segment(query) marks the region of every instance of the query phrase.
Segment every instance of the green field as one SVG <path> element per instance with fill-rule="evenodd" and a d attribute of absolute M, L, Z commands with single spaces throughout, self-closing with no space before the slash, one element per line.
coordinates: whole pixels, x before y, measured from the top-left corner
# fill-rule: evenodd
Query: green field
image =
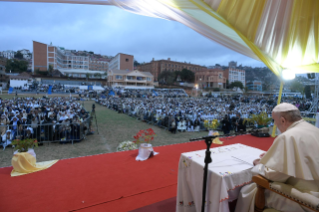
<path fill-rule="evenodd" d="M 79 143 L 69 144 L 64 144 L 54 143 L 46 144 L 35 149 L 37 156 L 37 162 L 56 159 L 60 159 L 84 156 L 105 153 L 114 152 L 121 141 L 133 140 L 133 136 L 141 129 L 146 129 L 151 127 L 157 135 L 152 143 L 154 147 L 158 146 L 178 143 L 187 142 L 191 138 L 207 135 L 207 132 L 186 132 L 173 134 L 166 130 L 140 121 L 123 114 L 120 114 L 115 111 L 106 108 L 96 104 L 96 114 L 99 132 L 99 134 L 97 133 L 97 129 L 95 125 L 95 119 L 93 125 L 95 133 L 94 135 L 87 136 L 86 139 Z M 0 167 L 9 166 L 11 165 L 11 160 L 13 152 L 12 147 L 7 147 L 4 151 L 0 150 Z M 93 101 L 88 101 L 83 104 L 89 112 L 91 110 Z M 7 95 L 3 95 L 2 98 L 7 98 Z M 13 95 L 9 96 L 13 98 Z"/>

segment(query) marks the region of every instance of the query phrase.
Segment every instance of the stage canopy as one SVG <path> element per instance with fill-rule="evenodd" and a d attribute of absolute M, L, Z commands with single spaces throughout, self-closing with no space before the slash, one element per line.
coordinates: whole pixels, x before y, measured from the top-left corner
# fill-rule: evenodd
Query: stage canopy
<path fill-rule="evenodd" d="M 304 73 L 319 72 L 319 4 L 319 0 L 210 0 L 16 0 L 22 2 L 74 3 L 79 4 L 112 5 L 137 14 L 177 21 L 191 28 L 199 33 L 216 42 L 237 52 L 247 56 L 264 62 L 276 75 L 281 78 L 283 69 L 296 74 Z"/>

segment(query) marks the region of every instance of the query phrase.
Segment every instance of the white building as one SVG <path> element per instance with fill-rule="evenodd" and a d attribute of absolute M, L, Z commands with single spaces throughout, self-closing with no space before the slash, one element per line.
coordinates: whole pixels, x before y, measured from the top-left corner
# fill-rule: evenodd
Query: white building
<path fill-rule="evenodd" d="M 11 50 L 6 50 L 8 51 L 3 51 L 2 53 L 3 57 L 4 57 L 8 59 L 13 59 L 14 57 L 15 52 Z"/>
<path fill-rule="evenodd" d="M 24 72 L 25 73 L 22 73 L 18 75 L 10 75 L 10 87 L 20 87 L 25 88 L 31 85 L 33 80 L 32 81 L 32 77 L 29 74 Z"/>
<path fill-rule="evenodd" d="M 229 77 L 228 75 L 229 84 L 231 84 L 233 82 L 238 81 L 242 82 L 243 86 L 246 86 L 245 79 L 245 71 L 243 70 L 231 68 L 229 68 Z"/>
<path fill-rule="evenodd" d="M 24 59 L 31 59 L 32 58 L 31 53 L 30 51 L 26 49 L 21 49 L 23 50 L 19 50 L 21 54 L 22 54 Z"/>

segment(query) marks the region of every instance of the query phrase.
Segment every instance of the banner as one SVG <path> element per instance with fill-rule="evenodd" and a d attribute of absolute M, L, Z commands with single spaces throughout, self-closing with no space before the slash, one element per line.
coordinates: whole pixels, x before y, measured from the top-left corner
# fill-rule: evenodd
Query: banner
<path fill-rule="evenodd" d="M 51 95 L 52 93 L 52 86 L 50 85 L 48 90 L 48 94 Z"/>

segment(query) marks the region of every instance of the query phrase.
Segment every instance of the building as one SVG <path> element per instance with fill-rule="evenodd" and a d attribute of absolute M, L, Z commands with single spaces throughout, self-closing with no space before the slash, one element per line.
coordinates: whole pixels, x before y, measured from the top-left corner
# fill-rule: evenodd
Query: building
<path fill-rule="evenodd" d="M 229 64 L 229 68 L 236 69 L 237 67 L 237 62 L 233 61 L 230 61 Z"/>
<path fill-rule="evenodd" d="M 261 93 L 262 89 L 262 82 L 260 81 L 255 80 L 253 81 L 249 81 L 247 82 L 247 86 L 248 90 L 255 91 L 260 91 Z"/>
<path fill-rule="evenodd" d="M 220 69 L 205 69 L 207 70 L 202 70 L 195 72 L 195 84 L 198 85 L 199 88 L 221 88 L 221 89 L 226 87 L 226 78 L 224 75 L 224 71 Z"/>
<path fill-rule="evenodd" d="M 225 74 L 224 74 L 230 85 L 233 82 L 238 81 L 242 82 L 243 86 L 245 86 L 246 85 L 245 80 L 245 70 L 236 69 L 230 68 L 229 68 L 224 71 Z"/>
<path fill-rule="evenodd" d="M 8 59 L 13 59 L 15 54 L 15 52 L 11 50 L 6 50 L 8 51 L 4 51 L 2 52 L 2 56 Z"/>
<path fill-rule="evenodd" d="M 24 59 L 28 60 L 32 58 L 31 57 L 32 55 L 30 51 L 26 49 L 21 49 L 23 50 L 19 50 L 21 54 L 22 54 Z"/>
<path fill-rule="evenodd" d="M 10 87 L 27 87 L 32 84 L 33 80 L 31 76 L 28 73 L 24 72 L 18 75 L 11 75 L 9 76 L 10 80 Z"/>
<path fill-rule="evenodd" d="M 109 70 L 127 70 L 131 71 L 134 70 L 134 57 L 135 56 L 126 54 L 118 53 L 109 63 Z"/>
<path fill-rule="evenodd" d="M 93 70 L 98 71 L 107 71 L 109 66 L 109 64 L 108 59 L 100 58 L 90 58 L 89 69 L 90 70 L 95 71 Z"/>
<path fill-rule="evenodd" d="M 32 67 L 32 71 L 38 70 L 41 71 L 45 71 L 49 70 L 49 66 L 52 66 L 53 70 L 58 70 L 65 74 L 68 70 L 72 70 L 72 74 L 76 74 L 77 69 L 79 75 L 88 73 L 91 74 L 95 74 L 99 73 L 102 74 L 107 72 L 108 68 L 108 61 L 100 59 L 90 58 L 90 56 L 80 56 L 73 50 L 66 50 L 65 48 L 46 44 L 34 41 L 33 42 L 33 46 Z M 99 71 L 95 73 L 89 71 Z"/>
<path fill-rule="evenodd" d="M 108 86 L 128 88 L 154 88 L 154 78 L 152 74 L 148 72 L 141 72 L 137 70 L 132 71 L 122 70 L 109 70 L 108 73 Z"/>
<path fill-rule="evenodd" d="M 202 66 L 184 62 L 185 63 L 181 62 L 171 61 L 170 57 L 166 60 L 157 60 L 157 61 L 153 59 L 150 63 L 143 64 L 137 67 L 137 69 L 143 72 L 150 72 L 154 77 L 154 81 L 158 81 L 158 77 L 161 72 L 164 71 L 182 71 L 182 69 L 187 69 L 192 71 L 196 73 L 198 71 L 202 70 L 206 70 L 207 68 Z"/>

